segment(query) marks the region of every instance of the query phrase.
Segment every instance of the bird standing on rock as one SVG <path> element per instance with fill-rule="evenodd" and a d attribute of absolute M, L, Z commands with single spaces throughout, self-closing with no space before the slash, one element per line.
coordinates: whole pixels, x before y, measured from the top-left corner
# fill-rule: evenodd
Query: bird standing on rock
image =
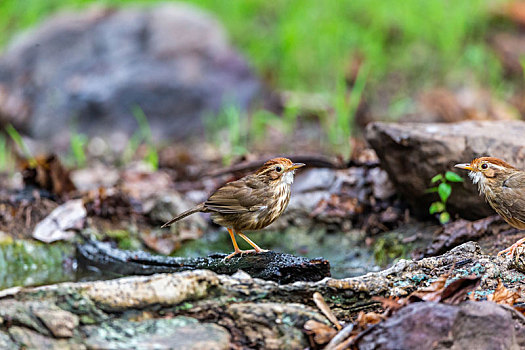
<path fill-rule="evenodd" d="M 519 229 L 525 229 L 525 171 L 520 170 L 500 159 L 493 157 L 482 157 L 473 160 L 470 164 L 457 164 L 454 166 L 463 169 L 469 170 L 469 176 L 478 187 L 480 194 L 484 194 L 487 201 L 494 210 L 508 223 L 512 226 Z M 515 249 L 525 242 L 525 237 L 515 243 L 510 247 L 498 253 L 498 255 L 506 253 L 511 256 Z"/>
<path fill-rule="evenodd" d="M 259 230 L 271 224 L 283 213 L 289 203 L 291 191 L 291 184 L 293 183 L 295 170 L 306 164 L 293 162 L 286 158 L 275 158 L 268 161 L 254 173 L 246 176 L 238 180 L 227 183 L 218 189 L 204 202 L 182 213 L 163 225 L 162 229 L 185 217 L 198 212 L 211 213 L 211 218 L 216 224 L 226 227 L 230 235 L 234 248 L 234 252 L 226 257 L 228 259 L 240 253 L 263 252 L 263 250 L 241 232 L 247 230 Z M 235 239 L 235 232 L 255 249 L 244 251 L 240 250 Z"/>

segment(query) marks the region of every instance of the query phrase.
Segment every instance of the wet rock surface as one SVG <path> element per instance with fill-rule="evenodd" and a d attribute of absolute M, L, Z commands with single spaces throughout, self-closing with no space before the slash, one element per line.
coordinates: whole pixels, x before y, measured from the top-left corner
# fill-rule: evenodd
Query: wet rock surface
<path fill-rule="evenodd" d="M 202 118 L 205 112 L 218 111 L 227 98 L 245 109 L 259 92 L 260 85 L 241 56 L 231 47 L 221 26 L 213 17 L 191 6 L 182 4 L 165 4 L 160 6 L 122 9 L 95 8 L 79 13 L 65 13 L 51 18 L 38 27 L 13 41 L 0 59 L 0 114 L 4 120 L 40 139 L 54 139 L 65 143 L 73 115 L 78 128 L 88 135 L 117 137 L 111 147 L 118 147 L 116 140 L 135 131 L 136 125 L 133 115 L 139 106 L 148 118 L 155 138 L 183 138 L 203 131 Z"/>
<path fill-rule="evenodd" d="M 470 221 L 461 219 L 451 222 L 442 226 L 436 234 L 432 243 L 427 246 L 423 255 L 426 256 L 431 256 L 441 254 L 454 247 L 462 243 L 472 240 L 478 240 L 483 237 L 491 235 L 496 235 L 501 232 L 509 229 L 509 225 L 504 222 L 498 215 L 490 216 L 490 217 L 474 221 Z M 497 243 L 498 239 L 493 238 L 493 243 Z"/>
<path fill-rule="evenodd" d="M 498 305 L 488 301 L 476 302 L 468 301 L 458 305 L 452 305 L 429 302 L 425 303 L 415 303 L 407 306 L 385 321 L 376 325 L 356 342 L 357 348 L 365 350 L 372 349 L 502 349 L 517 349 L 525 347 L 525 317 L 514 309 Z"/>
<path fill-rule="evenodd" d="M 226 308 L 226 313 L 235 321 L 236 327 L 241 331 L 237 334 L 239 342 L 245 342 L 249 348 L 270 349 L 303 349 L 309 345 L 305 338 L 301 329 L 307 321 L 312 319 L 321 322 L 326 322 L 326 319 L 317 312 L 311 308 L 301 304 L 285 303 L 265 303 L 261 304 L 253 303 L 243 303 L 241 304 L 233 304 Z"/>
<path fill-rule="evenodd" d="M 195 350 L 202 349 L 225 350 L 230 348 L 230 336 L 226 329 L 218 325 L 207 323 L 200 323 L 195 319 L 187 317 L 179 316 L 175 318 L 131 321 L 127 320 L 114 320 L 105 322 L 98 326 L 87 326 L 82 329 L 87 335 L 85 345 L 90 349 L 182 349 Z"/>
<path fill-rule="evenodd" d="M 0 295 L 0 342 L 16 344 L 14 348 L 28 347 L 41 348 L 104 348 L 104 343 L 119 349 L 125 336 L 139 348 L 147 332 L 160 348 L 170 348 L 173 340 L 189 338 L 189 334 L 202 334 L 198 339 L 208 348 L 227 349 L 226 344 L 243 348 L 279 348 L 302 349 L 308 346 L 308 337 L 302 330 L 308 320 L 330 324 L 312 300 L 313 293 L 319 292 L 341 322 L 352 322 L 361 310 L 380 310 L 381 304 L 372 297 L 403 297 L 417 289 L 428 285 L 447 272 L 451 281 L 468 276 L 477 276 L 482 279 L 473 294 L 475 299 L 483 299 L 495 289 L 501 279 L 508 289 L 518 290 L 525 275 L 513 269 L 510 259 L 484 255 L 475 243 L 468 242 L 440 256 L 414 261 L 402 260 L 387 270 L 358 277 L 342 279 L 326 278 L 317 282 L 298 282 L 280 285 L 274 282 L 253 278 L 241 271 L 231 276 L 200 270 L 151 276 L 129 277 L 106 281 L 64 283 L 45 287 L 7 290 Z M 419 302 L 408 306 L 360 336 L 358 344 L 364 348 L 384 345 L 385 334 L 403 348 L 410 341 L 422 342 L 438 340 L 443 348 L 454 348 L 466 346 L 467 342 L 491 341 L 493 335 L 499 334 L 498 343 L 504 346 L 523 345 L 523 327 L 522 316 L 486 302 L 466 302 L 458 306 Z M 427 337 L 423 339 L 416 338 L 415 326 Z M 371 337 L 381 327 L 385 327 L 381 336 Z M 479 329 L 487 330 L 483 338 L 478 338 Z M 423 322 L 433 314 L 434 323 Z M 448 334 L 456 335 L 452 341 Z"/>
<path fill-rule="evenodd" d="M 477 157 L 489 155 L 500 158 L 519 168 L 525 169 L 525 121 L 467 121 L 458 123 L 442 124 L 407 123 L 373 123 L 367 127 L 366 138 L 378 155 L 383 169 L 387 171 L 398 192 L 410 203 L 415 214 L 428 215 L 428 208 L 431 202 L 435 200 L 437 196 L 425 192 L 430 186 L 430 179 L 437 174 L 454 170 L 466 179 L 468 174 L 453 168 L 454 164 L 468 162 Z M 494 213 L 478 194 L 476 186 L 469 181 L 453 185 L 452 194 L 447 203 L 447 210 L 468 219 L 480 219 Z"/>

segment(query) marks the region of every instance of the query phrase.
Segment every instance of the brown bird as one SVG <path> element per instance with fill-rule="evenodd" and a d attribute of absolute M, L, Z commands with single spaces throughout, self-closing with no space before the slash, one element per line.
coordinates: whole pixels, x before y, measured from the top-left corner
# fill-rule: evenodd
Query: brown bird
<path fill-rule="evenodd" d="M 162 229 L 187 216 L 198 212 L 211 213 L 212 220 L 217 224 L 227 228 L 234 247 L 234 252 L 226 257 L 228 259 L 240 253 L 254 252 L 258 253 L 264 251 L 241 232 L 247 230 L 260 230 L 275 221 L 285 210 L 290 200 L 291 186 L 293 182 L 295 170 L 306 164 L 300 163 L 292 163 L 288 158 L 276 158 L 268 161 L 253 174 L 248 175 L 238 180 L 227 183 L 218 189 L 204 202 L 182 213 L 163 225 Z M 240 250 L 235 239 L 235 232 L 255 249 L 244 251 Z"/>
<path fill-rule="evenodd" d="M 494 210 L 508 223 L 512 226 L 519 229 L 525 229 L 525 171 L 520 170 L 502 160 L 492 157 L 482 157 L 473 160 L 470 164 L 457 164 L 454 166 L 463 169 L 469 170 L 469 176 L 472 180 L 474 184 L 478 184 L 479 194 L 484 194 L 487 201 Z M 498 256 L 505 253 L 512 255 L 515 249 L 525 242 L 525 238 L 519 240 L 510 247 L 498 253 Z"/>

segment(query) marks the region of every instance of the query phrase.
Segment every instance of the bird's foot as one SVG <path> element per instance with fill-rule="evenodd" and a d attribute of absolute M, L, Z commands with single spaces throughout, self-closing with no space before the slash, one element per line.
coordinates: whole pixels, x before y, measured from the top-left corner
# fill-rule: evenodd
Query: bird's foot
<path fill-rule="evenodd" d="M 257 251 L 252 249 L 253 250 L 237 250 L 230 254 L 224 258 L 224 261 L 228 260 L 237 255 L 240 254 L 242 258 L 243 253 L 244 254 L 254 253 L 258 253 Z"/>
<path fill-rule="evenodd" d="M 253 250 L 257 253 L 263 253 L 268 252 L 271 250 L 262 249 L 261 248 Z"/>
<path fill-rule="evenodd" d="M 513 255 L 516 248 L 524 244 L 525 242 L 525 238 L 522 238 L 509 247 L 499 252 L 498 252 L 497 256 L 505 255 L 510 256 L 512 256 Z"/>

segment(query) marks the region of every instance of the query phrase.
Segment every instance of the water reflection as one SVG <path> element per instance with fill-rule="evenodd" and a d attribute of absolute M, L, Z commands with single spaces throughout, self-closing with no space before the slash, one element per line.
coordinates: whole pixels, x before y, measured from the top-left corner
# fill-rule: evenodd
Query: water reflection
<path fill-rule="evenodd" d="M 74 247 L 70 244 L 59 243 L 51 244 L 46 244 L 38 242 L 21 240 L 15 241 L 8 241 L 0 243 L 0 289 L 3 289 L 16 286 L 31 286 L 56 283 L 66 281 L 70 281 L 75 279 L 76 262 L 72 258 L 74 254 Z"/>

